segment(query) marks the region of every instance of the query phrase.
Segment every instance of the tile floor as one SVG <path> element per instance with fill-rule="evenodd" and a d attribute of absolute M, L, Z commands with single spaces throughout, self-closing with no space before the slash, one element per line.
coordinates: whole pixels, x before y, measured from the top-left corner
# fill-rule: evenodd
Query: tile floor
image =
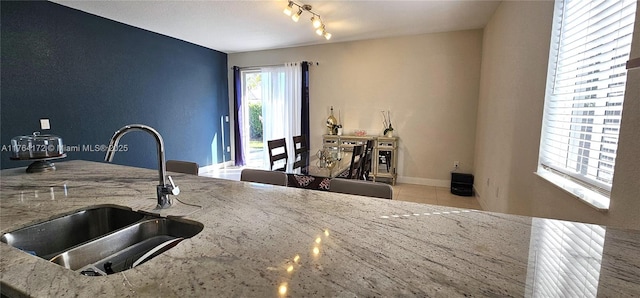
<path fill-rule="evenodd" d="M 406 201 L 420 203 L 470 209 L 483 210 L 475 196 L 470 197 L 458 196 L 450 193 L 450 189 L 446 187 L 440 187 L 398 183 L 393 187 L 394 193 L 394 200 Z M 203 176 L 240 181 L 241 168 L 227 168 L 199 174 Z"/>
<path fill-rule="evenodd" d="M 455 195 L 450 193 L 450 188 L 421 185 L 396 183 L 393 187 L 394 192 L 393 199 L 396 200 L 447 206 L 459 208 L 482 210 L 480 204 L 475 196 L 468 197 Z"/>

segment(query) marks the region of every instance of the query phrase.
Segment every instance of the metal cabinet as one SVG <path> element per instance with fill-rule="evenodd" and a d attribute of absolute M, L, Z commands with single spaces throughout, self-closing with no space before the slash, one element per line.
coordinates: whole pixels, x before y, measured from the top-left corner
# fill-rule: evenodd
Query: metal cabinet
<path fill-rule="evenodd" d="M 373 159 L 372 157 L 373 167 L 372 176 L 374 182 L 381 178 L 386 178 L 391 180 L 392 185 L 395 185 L 397 178 L 397 161 L 398 137 L 384 137 L 380 136 L 375 138 L 375 143 L 373 151 Z"/>
<path fill-rule="evenodd" d="M 368 140 L 374 140 L 374 146 L 372 153 L 371 177 L 374 181 L 382 179 L 390 179 L 392 184 L 395 185 L 397 178 L 397 161 L 398 137 L 375 136 L 329 135 L 323 135 L 323 148 L 335 152 L 351 151 L 353 150 L 353 146 L 366 144 Z"/>
<path fill-rule="evenodd" d="M 344 152 L 352 152 L 354 146 L 359 145 L 366 145 L 368 140 L 373 140 L 376 138 L 373 136 L 362 136 L 340 135 L 323 135 L 323 149 L 327 150 L 339 158 Z"/>

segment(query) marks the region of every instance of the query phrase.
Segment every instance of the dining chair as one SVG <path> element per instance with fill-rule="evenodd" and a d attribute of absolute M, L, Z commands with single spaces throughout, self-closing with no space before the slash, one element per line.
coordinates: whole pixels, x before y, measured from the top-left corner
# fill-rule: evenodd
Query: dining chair
<path fill-rule="evenodd" d="M 306 145 L 306 138 L 303 134 L 298 136 L 294 136 L 293 138 L 294 156 L 294 160 L 293 169 L 302 168 L 306 167 L 307 163 L 308 149 Z"/>
<path fill-rule="evenodd" d="M 359 179 L 358 177 L 358 173 L 360 165 L 363 160 L 364 145 L 357 145 L 353 147 L 353 151 L 352 153 L 350 166 L 348 170 L 338 175 L 339 178 L 355 179 Z"/>
<path fill-rule="evenodd" d="M 349 194 L 388 199 L 392 199 L 393 195 L 393 190 L 390 185 L 378 182 L 367 181 L 337 178 L 335 178 L 330 181 L 329 191 L 339 193 Z"/>
<path fill-rule="evenodd" d="M 358 179 L 367 180 L 368 180 L 371 171 L 371 167 L 373 147 L 374 141 L 372 140 L 368 140 L 365 146 L 363 157 L 363 159 L 360 163 L 360 166 L 358 170 Z"/>
<path fill-rule="evenodd" d="M 269 140 L 268 143 L 268 150 L 270 162 L 270 169 L 276 171 L 286 171 L 288 156 L 286 146 L 286 142 L 284 138 L 281 139 Z M 276 163 L 281 164 L 282 162 L 282 167 L 273 168 Z"/>
<path fill-rule="evenodd" d="M 261 183 L 282 186 L 287 186 L 287 174 L 283 172 L 279 171 L 272 171 L 256 169 L 250 169 L 246 168 L 241 171 L 240 181 Z"/>
<path fill-rule="evenodd" d="M 166 169 L 167 171 L 197 175 L 199 174 L 199 167 L 197 163 L 193 162 L 174 160 L 167 160 L 166 163 Z"/>

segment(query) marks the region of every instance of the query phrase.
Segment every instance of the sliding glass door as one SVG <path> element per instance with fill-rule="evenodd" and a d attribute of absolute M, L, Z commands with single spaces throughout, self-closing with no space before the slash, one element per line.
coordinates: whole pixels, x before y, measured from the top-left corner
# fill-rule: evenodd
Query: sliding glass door
<path fill-rule="evenodd" d="M 244 116 L 242 126 L 242 148 L 245 158 L 245 165 L 254 168 L 269 169 L 269 156 L 267 150 L 267 141 L 277 139 L 286 138 L 289 154 L 293 152 L 292 137 L 301 134 L 301 81 L 301 68 L 299 64 L 292 63 L 281 66 L 267 67 L 241 70 L 242 88 L 242 110 Z"/>

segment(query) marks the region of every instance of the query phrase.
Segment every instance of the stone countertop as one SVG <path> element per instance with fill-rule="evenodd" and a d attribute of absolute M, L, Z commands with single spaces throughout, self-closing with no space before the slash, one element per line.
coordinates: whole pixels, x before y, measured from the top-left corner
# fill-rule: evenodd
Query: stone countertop
<path fill-rule="evenodd" d="M 204 224 L 202 232 L 136 268 L 107 276 L 88 277 L 0 243 L 0 278 L 3 294 L 24 294 L 37 297 L 91 296 L 124 297 L 191 297 L 356 296 L 403 297 L 407 296 L 434 297 L 539 296 L 640 297 L 640 232 L 572 222 L 501 214 L 308 190 L 174 174 L 173 178 L 182 190 L 174 206 L 161 212 L 163 216 L 180 216 Z M 0 231 L 4 233 L 66 213 L 97 205 L 112 204 L 153 212 L 158 171 L 85 161 L 56 162 L 57 172 L 26 174 L 24 168 L 1 170 L 0 207 Z"/>

